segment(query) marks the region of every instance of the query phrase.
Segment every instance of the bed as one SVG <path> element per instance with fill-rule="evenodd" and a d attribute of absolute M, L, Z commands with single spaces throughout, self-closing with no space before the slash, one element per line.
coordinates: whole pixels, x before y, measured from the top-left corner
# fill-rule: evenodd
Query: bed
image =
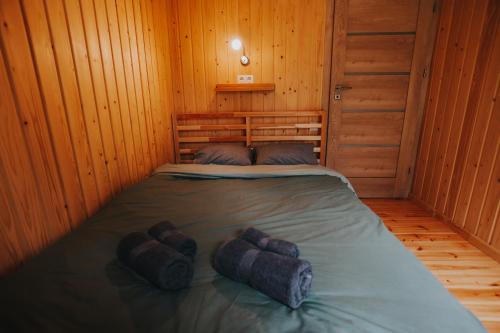
<path fill-rule="evenodd" d="M 378 217 L 359 200 L 348 180 L 339 173 L 318 165 L 275 166 L 271 165 L 243 166 L 192 165 L 192 157 L 201 145 L 211 142 L 239 142 L 247 145 L 270 141 L 289 141 L 312 142 L 319 161 L 325 162 L 325 114 L 320 111 L 300 112 L 249 112 L 206 114 L 181 114 L 174 117 L 174 132 L 177 164 L 167 164 L 158 168 L 151 177 L 122 193 L 80 227 L 28 262 L 18 271 L 0 280 L 0 331 L 5 332 L 326 332 L 420 332 L 485 332 L 480 322 L 453 298 L 422 264 L 388 231 Z M 217 245 L 251 225 L 275 237 L 295 242 L 301 249 L 301 258 L 311 262 L 314 276 L 311 293 L 299 309 L 294 311 L 247 286 L 230 280 L 216 273 L 210 263 Z M 167 219 L 198 242 L 198 253 L 194 262 L 194 277 L 190 288 L 174 292 L 162 291 L 129 270 L 116 259 L 117 244 L 127 234 L 134 231 L 145 231 L 154 224 Z M 272 123 L 267 117 L 279 117 L 280 121 Z"/>
<path fill-rule="evenodd" d="M 341 176 L 321 166 L 304 166 L 234 167 L 165 165 L 159 168 L 152 177 L 121 194 L 82 226 L 47 249 L 15 273 L 0 281 L 0 331 L 79 332 L 378 332 L 485 332 L 480 322 L 454 299 L 431 274 L 384 226 L 378 217 L 363 204 Z M 296 242 L 301 250 L 301 257 L 312 262 L 314 277 L 311 294 L 299 309 L 294 311 L 245 285 L 234 282 L 217 274 L 210 265 L 211 256 L 220 242 L 235 235 L 247 226 L 254 226 L 274 236 Z M 195 273 L 191 288 L 175 292 L 159 290 L 124 267 L 116 259 L 115 250 L 120 239 L 129 232 L 145 230 L 153 224 L 167 218 L 198 241 L 199 251 L 194 264 Z"/>

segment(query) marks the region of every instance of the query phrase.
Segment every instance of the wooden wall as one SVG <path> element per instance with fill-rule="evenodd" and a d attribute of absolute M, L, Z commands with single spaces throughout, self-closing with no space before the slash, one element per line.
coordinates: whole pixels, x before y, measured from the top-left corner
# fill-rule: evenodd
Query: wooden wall
<path fill-rule="evenodd" d="M 500 81 L 500 21 L 499 2 L 494 0 L 456 1 L 444 1 L 435 51 L 426 111 L 419 150 L 417 166 L 412 192 L 412 196 L 425 206 L 444 218 L 461 230 L 475 243 L 500 258 L 500 225 L 499 221 L 500 197 L 500 103 L 497 99 Z"/>
<path fill-rule="evenodd" d="M 166 26 L 154 23 L 153 8 L 159 4 L 149 1 L 127 0 L 0 0 L 0 259 L 0 273 L 8 270 L 75 227 L 121 190 L 147 176 L 153 168 L 173 159 L 170 124 L 171 100 L 169 65 L 165 60 L 169 45 L 157 38 Z"/>
<path fill-rule="evenodd" d="M 320 110 L 328 108 L 332 48 L 333 0 L 248 0 L 0 0 L 0 275 L 77 226 L 112 197 L 128 186 L 146 177 L 155 166 L 173 160 L 171 117 L 172 111 L 181 112 Z M 500 249 L 498 161 L 499 134 L 497 93 L 499 65 L 498 0 L 442 1 L 443 6 L 412 197 L 492 248 Z M 233 93 L 215 93 L 215 84 L 235 82 L 237 74 L 253 74 L 255 82 L 276 82 L 275 92 Z M 244 67 L 238 62 L 242 52 L 232 50 L 228 44 L 236 36 L 243 41 L 251 65 Z M 354 121 L 351 131 L 358 130 Z"/>
<path fill-rule="evenodd" d="M 332 1 L 326 0 L 303 1 L 299 0 L 278 0 L 274 1 L 262 0 L 243 1 L 215 0 L 199 0 L 195 1 L 173 0 L 168 2 L 168 37 L 172 49 L 171 56 L 175 110 L 179 112 L 192 112 L 274 110 L 321 110 L 324 96 L 328 102 L 328 87 L 324 88 L 324 70 L 327 66 L 330 56 L 325 32 L 331 28 Z M 252 74 L 255 82 L 263 82 L 276 83 L 276 91 L 269 93 L 214 93 L 215 83 L 235 83 L 238 74 Z M 250 65 L 243 67 L 239 61 L 242 51 L 234 51 L 229 44 L 236 37 L 240 38 L 250 59 Z"/>

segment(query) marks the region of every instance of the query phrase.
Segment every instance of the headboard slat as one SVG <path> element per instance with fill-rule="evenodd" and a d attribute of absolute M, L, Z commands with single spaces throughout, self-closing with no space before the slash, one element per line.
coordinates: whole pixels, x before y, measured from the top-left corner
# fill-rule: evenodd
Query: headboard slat
<path fill-rule="evenodd" d="M 176 163 L 194 163 L 190 156 L 196 153 L 202 144 L 217 142 L 240 142 L 248 146 L 260 142 L 282 142 L 286 141 L 297 142 L 310 142 L 315 144 L 314 152 L 319 154 L 320 163 L 325 165 L 326 131 L 327 124 L 325 112 L 320 110 L 312 111 L 234 112 L 190 113 L 178 113 L 173 115 L 174 135 L 174 141 L 176 152 Z M 218 131 L 223 131 L 226 133 L 217 134 Z M 274 118 L 274 123 L 268 121 Z M 265 132 L 256 134 L 255 131 Z M 203 132 L 210 133 L 203 136 Z M 234 132 L 240 133 L 235 136 Z"/>

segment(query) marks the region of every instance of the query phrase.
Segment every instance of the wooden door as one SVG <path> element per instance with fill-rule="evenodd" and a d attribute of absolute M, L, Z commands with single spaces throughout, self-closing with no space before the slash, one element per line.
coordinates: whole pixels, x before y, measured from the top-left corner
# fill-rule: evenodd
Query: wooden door
<path fill-rule="evenodd" d="M 329 112 L 329 129 L 327 155 L 327 165 L 345 174 L 362 197 L 406 197 L 409 192 L 418 141 L 419 128 L 422 116 L 425 93 L 437 22 L 438 3 L 431 0 L 335 0 Z"/>

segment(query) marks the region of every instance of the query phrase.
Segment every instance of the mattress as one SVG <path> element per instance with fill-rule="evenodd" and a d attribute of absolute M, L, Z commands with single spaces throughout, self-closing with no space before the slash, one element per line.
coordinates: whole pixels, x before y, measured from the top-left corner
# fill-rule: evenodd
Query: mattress
<path fill-rule="evenodd" d="M 226 170 L 213 166 L 184 167 L 167 165 L 159 168 L 153 176 L 122 193 L 88 221 L 28 262 L 20 270 L 0 280 L 0 331 L 5 332 L 271 332 L 450 332 L 485 332 L 480 322 L 451 296 L 433 276 L 385 227 L 378 216 L 360 201 L 342 176 L 322 167 L 279 168 Z M 314 276 L 311 293 L 301 307 L 295 311 L 269 298 L 246 285 L 234 282 L 216 273 L 210 263 L 214 251 L 221 242 L 235 236 L 244 228 L 254 226 L 277 238 L 287 239 L 298 244 L 302 258 L 311 262 Z M 146 231 L 151 225 L 166 219 L 197 240 L 199 252 L 194 263 L 195 273 L 191 288 L 174 292 L 160 290 L 136 275 L 117 261 L 115 252 L 119 240 L 130 231 Z"/>

